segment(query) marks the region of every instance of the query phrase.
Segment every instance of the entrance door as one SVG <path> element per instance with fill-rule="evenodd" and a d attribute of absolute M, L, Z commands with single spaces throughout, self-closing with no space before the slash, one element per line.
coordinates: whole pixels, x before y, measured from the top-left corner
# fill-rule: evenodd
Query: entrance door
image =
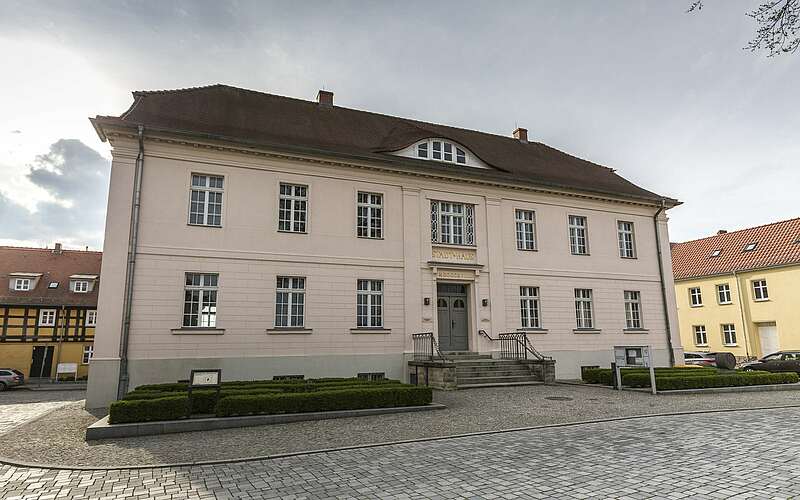
<path fill-rule="evenodd" d="M 777 327 L 776 325 L 758 325 L 758 330 L 762 354 L 762 357 L 776 352 L 780 351 Z"/>
<path fill-rule="evenodd" d="M 437 284 L 438 336 L 439 347 L 443 351 L 466 351 L 468 347 L 468 325 L 466 285 L 450 284 Z"/>
<path fill-rule="evenodd" d="M 54 350 L 54 346 L 33 346 L 33 354 L 29 377 L 50 377 L 52 368 L 52 362 Z"/>

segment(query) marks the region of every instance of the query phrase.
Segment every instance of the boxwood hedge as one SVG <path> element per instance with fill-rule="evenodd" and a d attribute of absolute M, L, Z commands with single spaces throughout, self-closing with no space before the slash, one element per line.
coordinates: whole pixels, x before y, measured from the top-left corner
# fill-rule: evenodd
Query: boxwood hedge
<path fill-rule="evenodd" d="M 686 368 L 659 367 L 654 369 L 656 376 L 662 377 L 679 376 L 686 376 L 690 377 L 699 376 L 708 376 L 718 373 L 717 369 L 708 367 Z M 610 368 L 594 368 L 584 370 L 583 379 L 585 382 L 595 384 L 612 385 L 613 373 Z M 620 373 L 623 378 L 629 374 L 645 374 L 649 377 L 649 368 L 623 368 Z"/>
<path fill-rule="evenodd" d="M 122 400 L 111 403 L 109 410 L 109 424 L 123 423 L 170 420 L 185 418 L 189 416 L 189 401 L 186 395 L 139 400 Z"/>
<path fill-rule="evenodd" d="M 791 372 L 774 373 L 754 371 L 755 372 L 730 372 L 707 376 L 681 377 L 672 376 L 668 377 L 656 376 L 656 386 L 658 390 L 672 390 L 743 386 L 797 383 L 800 379 L 797 373 Z M 622 377 L 623 385 L 633 387 L 650 387 L 650 381 L 649 374 L 640 374 L 627 374 Z"/>

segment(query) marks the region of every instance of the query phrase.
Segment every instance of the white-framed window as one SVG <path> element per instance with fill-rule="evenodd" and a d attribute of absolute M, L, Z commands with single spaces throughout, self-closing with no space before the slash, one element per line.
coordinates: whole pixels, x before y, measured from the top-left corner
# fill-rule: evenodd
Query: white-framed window
<path fill-rule="evenodd" d="M 536 241 L 535 212 L 531 210 L 515 209 L 516 238 L 518 250 L 536 250 Z"/>
<path fill-rule="evenodd" d="M 520 286 L 520 310 L 521 324 L 522 328 L 541 328 L 540 314 L 539 287 Z"/>
<path fill-rule="evenodd" d="M 305 277 L 296 277 L 278 276 L 276 286 L 275 319 L 275 327 L 304 327 L 305 300 Z"/>
<path fill-rule="evenodd" d="M 379 239 L 383 237 L 382 229 L 383 227 L 383 197 L 381 193 L 357 192 L 357 236 L 361 238 L 374 238 Z"/>
<path fill-rule="evenodd" d="M 753 243 L 749 243 L 744 247 L 743 252 L 747 252 L 754 251 L 756 248 L 758 243 L 756 242 L 751 242 Z"/>
<path fill-rule="evenodd" d="M 624 291 L 625 312 L 626 320 L 626 328 L 631 329 L 642 329 L 641 297 L 640 291 Z"/>
<path fill-rule="evenodd" d="M 82 360 L 82 364 L 89 364 L 92 359 L 93 355 L 93 345 L 84 345 L 83 347 Z"/>
<path fill-rule="evenodd" d="M 636 254 L 634 230 L 634 223 L 626 221 L 618 221 L 618 236 L 619 254 L 621 258 L 635 258 Z"/>
<path fill-rule="evenodd" d="M 721 253 L 721 249 L 716 249 L 711 252 L 710 257 L 719 257 Z"/>
<path fill-rule="evenodd" d="M 383 280 L 377 280 L 359 279 L 357 282 L 357 327 L 383 327 Z"/>
<path fill-rule="evenodd" d="M 721 324 L 723 339 L 723 344 L 726 346 L 733 346 L 737 345 L 737 341 L 735 328 L 734 324 Z"/>
<path fill-rule="evenodd" d="M 278 231 L 285 232 L 305 233 L 307 226 L 307 217 L 308 187 L 304 185 L 300 185 L 284 183 L 280 183 L 279 204 L 279 216 Z"/>
<path fill-rule="evenodd" d="M 431 201 L 431 241 L 435 243 L 467 245 L 474 245 L 474 205 L 441 201 Z"/>
<path fill-rule="evenodd" d="M 695 346 L 708 346 L 707 334 L 706 329 L 704 325 L 695 325 L 693 327 Z"/>
<path fill-rule="evenodd" d="M 578 329 L 591 329 L 594 327 L 592 309 L 592 289 L 576 289 L 574 290 L 575 300 L 576 322 Z"/>
<path fill-rule="evenodd" d="M 86 313 L 85 327 L 86 326 L 92 327 L 96 326 L 97 318 L 97 311 L 95 310 L 88 310 Z"/>
<path fill-rule="evenodd" d="M 75 280 L 73 283 L 73 292 L 78 293 L 88 293 L 89 289 L 89 282 L 85 280 Z"/>
<path fill-rule="evenodd" d="M 189 225 L 195 225 L 221 227 L 223 197 L 223 176 L 197 174 L 193 173 L 191 176 L 191 185 L 189 215 Z"/>
<path fill-rule="evenodd" d="M 703 305 L 702 300 L 702 296 L 700 287 L 693 287 L 688 289 L 689 295 L 689 302 L 691 307 L 699 307 Z"/>
<path fill-rule="evenodd" d="M 418 158 L 434 160 L 460 164 L 467 164 L 467 155 L 466 151 L 457 145 L 451 142 L 439 139 L 428 139 L 428 140 L 418 143 L 416 149 L 416 155 Z"/>
<path fill-rule="evenodd" d="M 57 311 L 56 309 L 41 309 L 39 313 L 39 326 L 55 326 L 56 323 Z"/>
<path fill-rule="evenodd" d="M 732 303 L 731 289 L 729 284 L 719 284 L 715 287 L 717 288 L 718 303 L 722 305 L 728 304 Z"/>
<path fill-rule="evenodd" d="M 767 287 L 767 283 L 765 279 L 752 281 L 753 292 L 755 301 L 765 301 L 769 299 L 769 296 Z"/>
<path fill-rule="evenodd" d="M 14 282 L 14 291 L 29 291 L 31 288 L 31 279 L 27 278 L 16 278 Z"/>
<path fill-rule="evenodd" d="M 201 273 L 185 272 L 183 327 L 216 328 L 217 297 L 218 289 L 218 273 Z"/>
<path fill-rule="evenodd" d="M 573 255 L 584 255 L 588 254 L 587 224 L 587 220 L 585 216 L 568 215 L 569 229 L 570 250 Z"/>

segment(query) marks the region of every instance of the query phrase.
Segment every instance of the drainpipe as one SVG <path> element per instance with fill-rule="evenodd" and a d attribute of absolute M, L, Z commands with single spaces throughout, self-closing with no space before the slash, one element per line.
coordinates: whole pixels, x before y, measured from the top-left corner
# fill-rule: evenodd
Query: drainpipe
<path fill-rule="evenodd" d="M 120 355 L 120 371 L 117 392 L 118 399 L 122 398 L 127 392 L 129 382 L 128 363 L 128 351 L 133 291 L 133 286 L 136 257 L 136 250 L 138 238 L 138 230 L 141 199 L 141 192 L 144 156 L 144 146 L 143 142 L 144 126 L 138 125 L 138 152 L 135 165 L 134 184 L 131 213 L 131 221 L 130 225 L 124 298 L 124 309 L 119 351 Z"/>
<path fill-rule="evenodd" d="M 738 277 L 737 271 L 733 271 L 733 275 L 736 283 L 738 300 L 739 302 L 739 309 L 743 327 L 744 333 L 744 337 L 746 353 L 746 357 L 750 360 L 749 343 L 749 329 L 744 310 L 744 304 L 739 276 Z"/>
<path fill-rule="evenodd" d="M 661 205 L 653 217 L 657 250 L 659 274 L 660 278 L 662 301 L 667 341 L 669 352 L 670 366 L 675 366 L 675 359 L 671 335 L 671 329 L 669 319 L 669 309 L 667 300 L 665 279 L 663 266 L 661 244 L 658 223 L 658 217 L 666 208 L 665 202 L 662 198 Z"/>

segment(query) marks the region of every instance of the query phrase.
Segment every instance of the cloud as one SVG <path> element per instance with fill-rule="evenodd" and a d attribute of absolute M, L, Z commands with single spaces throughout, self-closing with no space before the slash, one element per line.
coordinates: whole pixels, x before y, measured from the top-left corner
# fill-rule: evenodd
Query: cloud
<path fill-rule="evenodd" d="M 37 203 L 35 211 L 30 211 L 0 192 L 0 225 L 3 229 L 0 238 L 4 243 L 25 242 L 36 242 L 40 245 L 50 245 L 56 241 L 62 241 L 67 246 L 101 248 L 104 228 L 105 214 L 110 168 L 109 162 L 96 151 L 76 139 L 61 139 L 51 145 L 47 153 L 37 156 L 27 175 L 30 182 L 49 193 L 50 199 Z"/>

